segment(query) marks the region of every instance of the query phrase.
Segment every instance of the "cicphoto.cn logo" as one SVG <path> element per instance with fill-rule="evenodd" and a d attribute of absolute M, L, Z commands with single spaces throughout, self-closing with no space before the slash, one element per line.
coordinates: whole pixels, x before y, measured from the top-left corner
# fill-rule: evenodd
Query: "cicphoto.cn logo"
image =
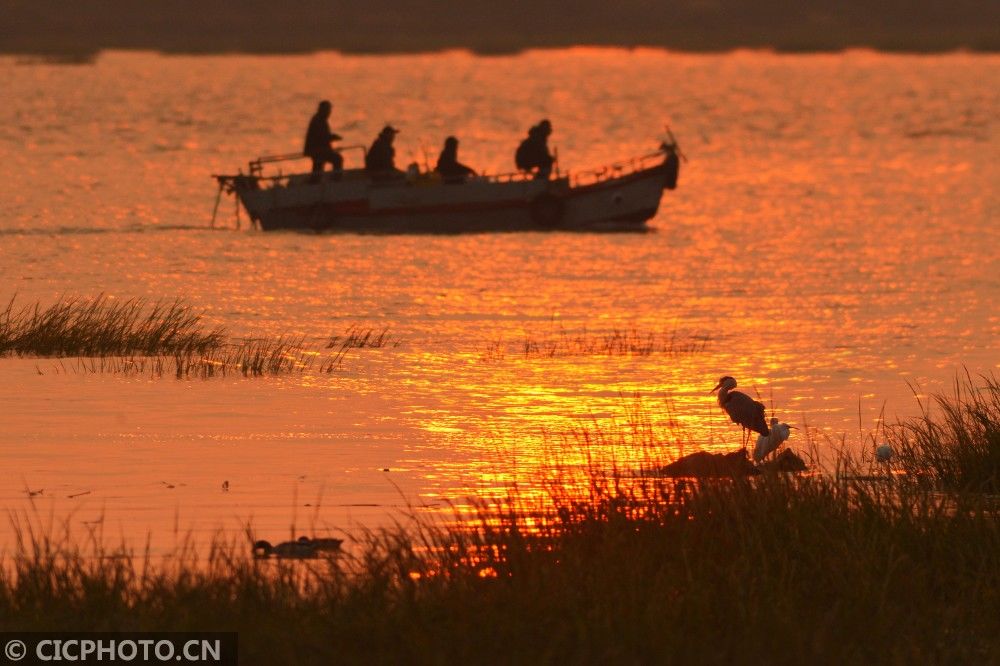
<path fill-rule="evenodd" d="M 71 662 L 77 664 L 102 663 L 164 663 L 237 664 L 237 634 L 206 632 L 177 633 L 52 632 L 16 634 L 12 632 L 0 635 L 0 643 L 4 645 L 1 663 L 31 663 Z"/>

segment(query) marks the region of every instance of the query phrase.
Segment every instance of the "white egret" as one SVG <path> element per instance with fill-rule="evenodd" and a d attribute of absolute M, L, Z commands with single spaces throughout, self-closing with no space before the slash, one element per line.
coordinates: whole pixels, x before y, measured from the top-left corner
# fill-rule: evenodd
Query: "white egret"
<path fill-rule="evenodd" d="M 783 442 L 788 440 L 790 433 L 790 429 L 796 428 L 786 423 L 780 423 L 778 418 L 772 417 L 769 435 L 758 435 L 755 448 L 753 454 L 753 459 L 755 463 L 759 463 L 770 454 L 776 450 Z"/>

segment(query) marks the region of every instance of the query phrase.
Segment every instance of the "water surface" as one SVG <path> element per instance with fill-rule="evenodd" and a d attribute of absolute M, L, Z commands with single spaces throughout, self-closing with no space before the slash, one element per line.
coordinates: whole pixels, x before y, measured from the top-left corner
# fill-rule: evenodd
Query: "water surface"
<path fill-rule="evenodd" d="M 237 334 L 293 334 L 315 345 L 353 325 L 389 328 L 399 346 L 356 351 L 336 371 L 257 379 L 184 380 L 92 374 L 52 359 L 0 359 L 0 455 L 8 472 L 0 482 L 0 504 L 12 512 L 27 509 L 29 489 L 38 515 L 132 539 L 150 532 L 165 546 L 189 528 L 201 536 L 251 519 L 264 536 L 284 536 L 292 522 L 321 531 L 384 524 L 396 508 L 495 492 L 506 480 L 532 478 L 554 443 L 578 424 L 622 422 L 635 392 L 669 448 L 667 420 L 676 419 L 687 445 L 723 449 L 739 445 L 739 435 L 707 393 L 721 374 L 732 374 L 784 420 L 815 429 L 815 437 L 854 440 L 879 417 L 916 414 L 918 395 L 947 389 L 957 371 L 990 372 L 998 365 L 998 225 L 1000 57 L 987 55 L 896 56 L 864 52 L 798 56 L 743 52 L 718 56 L 575 48 L 487 58 L 458 53 L 417 56 L 174 57 L 145 53 L 107 53 L 90 66 L 61 66 L 0 59 L 8 102 L 1 106 L 0 278 L 4 298 L 50 303 L 65 295 L 183 299 Z M 446 135 L 460 137 L 460 160 L 491 173 L 511 169 L 514 148 L 528 126 L 548 116 L 563 168 L 585 168 L 653 150 L 669 122 L 688 157 L 678 191 L 666 193 L 652 233 L 643 235 L 523 234 L 441 237 L 268 234 L 234 228 L 232 201 L 224 201 L 218 230 L 207 228 L 216 191 L 208 174 L 235 171 L 256 155 L 298 151 L 307 119 L 321 97 L 334 101 L 333 128 L 353 143 L 368 143 L 386 121 L 400 128 L 398 161 L 433 161 Z M 597 339 L 615 329 L 708 342 L 697 353 L 632 355 L 591 353 L 523 354 L 525 340 Z"/>

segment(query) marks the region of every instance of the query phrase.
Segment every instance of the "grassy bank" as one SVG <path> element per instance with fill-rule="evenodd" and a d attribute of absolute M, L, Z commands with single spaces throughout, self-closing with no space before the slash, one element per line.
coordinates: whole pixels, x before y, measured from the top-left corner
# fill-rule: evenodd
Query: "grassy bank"
<path fill-rule="evenodd" d="M 675 420 L 653 422 L 638 401 L 625 404 L 626 420 L 616 430 L 593 424 L 578 431 L 553 465 L 542 467 L 530 490 L 511 486 L 505 497 L 481 500 L 448 516 L 419 512 L 396 529 L 360 535 L 338 557 L 302 561 L 252 559 L 249 539 L 220 540 L 205 553 L 183 548 L 164 560 L 20 524 L 20 538 L 0 554 L 0 631 L 92 630 L 237 631 L 242 664 L 403 663 L 820 663 L 825 664 L 1000 663 L 1000 439 L 1000 381 L 966 376 L 949 395 L 935 396 L 920 417 L 886 425 L 871 433 L 866 449 L 888 442 L 894 454 L 888 463 L 873 462 L 870 452 L 839 457 L 837 469 L 801 475 L 767 474 L 749 478 L 704 480 L 668 479 L 656 474 L 664 449 L 677 449 L 686 435 Z M 330 350 L 387 344 L 388 334 L 353 331 L 327 342 Z M 249 358 L 273 358 L 265 346 Z"/>
<path fill-rule="evenodd" d="M 481 506 L 481 522 L 472 530 L 428 525 L 406 532 L 373 534 L 353 551 L 359 554 L 323 562 L 252 561 L 244 544 L 221 544 L 200 561 L 190 553 L 148 569 L 140 559 L 36 539 L 14 551 L 14 571 L 0 580 L 0 630 L 95 629 L 238 630 L 242 663 L 729 663 L 994 663 L 1000 658 L 1000 533 L 996 516 L 980 502 L 933 500 L 930 495 L 905 493 L 897 497 L 862 486 L 846 487 L 821 478 L 767 478 L 760 481 L 677 486 L 659 480 L 635 494 L 615 494 L 612 483 L 585 502 L 572 501 L 540 514 L 514 502 Z"/>
<path fill-rule="evenodd" d="M 867 461 L 842 457 L 838 474 L 766 475 L 749 479 L 679 480 L 621 470 L 603 459 L 584 467 L 581 478 L 553 470 L 542 498 L 512 488 L 505 498 L 478 502 L 471 522 L 423 517 L 397 529 L 363 535 L 338 558 L 304 561 L 252 560 L 247 541 L 221 542 L 200 557 L 185 548 L 163 562 L 22 529 L 22 538 L 7 554 L 0 584 L 0 630 L 238 630 L 242 663 L 837 663 L 999 663 L 1000 655 L 1000 498 L 949 483 L 942 460 L 954 459 L 973 466 L 976 452 L 990 452 L 1000 413 L 982 406 L 998 404 L 1000 385 L 989 381 L 944 398 L 920 420 L 895 424 L 879 434 L 901 448 L 893 466 L 880 466 L 873 475 Z M 640 445 L 652 436 L 641 428 L 624 428 Z M 915 438 L 925 432 L 948 433 L 935 438 Z M 992 452 L 974 464 L 988 468 Z"/>

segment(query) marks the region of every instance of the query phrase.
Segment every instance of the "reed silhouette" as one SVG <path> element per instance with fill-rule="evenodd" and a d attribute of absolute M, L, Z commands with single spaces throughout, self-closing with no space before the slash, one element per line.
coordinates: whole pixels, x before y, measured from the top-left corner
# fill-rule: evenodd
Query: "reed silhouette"
<path fill-rule="evenodd" d="M 123 546 L 107 546 L 95 532 L 81 541 L 70 536 L 71 526 L 52 530 L 38 514 L 12 516 L 18 538 L 0 559 L 0 630 L 96 630 L 125 626 L 132 630 L 240 632 L 240 655 L 248 663 L 456 662 L 551 663 L 579 662 L 674 663 L 996 663 L 1000 656 L 1000 529 L 993 496 L 944 486 L 931 489 L 913 476 L 882 467 L 869 473 L 865 456 L 843 455 L 833 473 L 797 475 L 766 473 L 750 479 L 685 480 L 664 478 L 593 455 L 587 465 L 568 464 L 545 472 L 544 497 L 511 485 L 505 495 L 477 500 L 450 516 L 413 512 L 398 527 L 364 532 L 324 556 L 287 543 L 290 556 L 262 558 L 263 546 L 249 529 L 245 537 L 218 536 L 207 552 L 198 553 L 186 540 L 161 561 Z M 578 433 L 577 446 L 618 441 L 649 454 L 645 470 L 658 463 L 664 436 L 634 409 L 621 428 Z M 929 414 L 926 425 L 945 432 L 964 422 L 963 436 L 976 443 L 1000 426 L 996 412 L 988 411 L 989 427 Z M 978 404 L 1000 400 L 1000 386 L 994 381 L 961 395 L 958 410 L 980 415 Z M 927 440 L 924 464 L 955 450 L 943 440 Z"/>
<path fill-rule="evenodd" d="M 178 379 L 220 377 L 237 374 L 248 378 L 311 370 L 329 374 L 340 367 L 350 350 L 398 346 L 386 327 L 379 330 L 352 325 L 343 336 L 331 336 L 325 348 L 332 350 L 326 353 L 310 348 L 304 339 L 280 335 L 235 338 L 223 327 L 205 325 L 204 316 L 179 300 L 152 302 L 137 298 L 118 300 L 102 295 L 93 299 L 67 298 L 45 308 L 37 304 L 17 307 L 15 296 L 0 314 L 0 357 L 7 355 L 38 357 L 72 358 L 68 365 L 63 361 L 51 366 L 54 372 L 80 372 L 146 375 L 153 377 L 174 376 Z M 39 374 L 46 373 L 36 365 Z"/>

